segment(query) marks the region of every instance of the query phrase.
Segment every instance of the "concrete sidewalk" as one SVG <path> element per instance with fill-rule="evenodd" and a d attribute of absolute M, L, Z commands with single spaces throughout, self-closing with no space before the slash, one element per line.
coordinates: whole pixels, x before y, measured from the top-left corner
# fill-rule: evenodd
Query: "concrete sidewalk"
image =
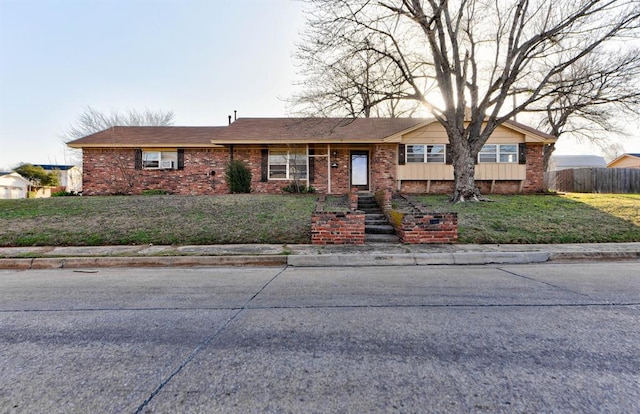
<path fill-rule="evenodd" d="M 640 260 L 640 242 L 634 243 L 503 245 L 458 244 L 454 245 L 414 245 L 375 243 L 356 246 L 344 245 L 325 246 L 313 245 L 276 245 L 266 244 L 232 245 L 159 246 L 151 245 L 127 246 L 16 247 L 0 248 L 0 268 L 9 269 L 83 268 L 110 267 L 151 267 L 206 266 L 292 266 L 307 267 L 330 266 L 382 266 L 405 265 L 459 265 L 539 263 L 553 261 L 604 260 Z"/>

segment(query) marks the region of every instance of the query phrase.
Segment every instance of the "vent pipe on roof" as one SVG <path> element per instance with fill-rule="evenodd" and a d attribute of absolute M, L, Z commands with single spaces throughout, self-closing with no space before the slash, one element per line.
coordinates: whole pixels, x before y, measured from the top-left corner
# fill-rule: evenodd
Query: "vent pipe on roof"
<path fill-rule="evenodd" d="M 234 121 L 238 120 L 237 119 L 237 110 L 234 110 Z"/>
<path fill-rule="evenodd" d="M 230 115 L 228 115 L 228 124 L 230 125 L 232 121 L 232 116 Z"/>

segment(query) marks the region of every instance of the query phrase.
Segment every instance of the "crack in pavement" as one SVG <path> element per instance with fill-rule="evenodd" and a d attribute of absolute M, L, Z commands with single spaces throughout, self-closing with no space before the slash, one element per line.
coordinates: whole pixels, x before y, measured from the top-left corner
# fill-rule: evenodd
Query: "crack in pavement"
<path fill-rule="evenodd" d="M 220 335 L 233 320 L 235 320 L 244 310 L 248 308 L 249 303 L 255 299 L 261 292 L 288 268 L 288 265 L 282 269 L 262 286 L 254 295 L 245 302 L 245 304 L 229 317 L 220 328 L 219 328 L 210 336 L 193 350 L 189 356 L 166 378 L 151 393 L 148 398 L 143 401 L 134 413 L 139 414 L 164 387 L 187 365 L 199 354 L 201 350 Z"/>
<path fill-rule="evenodd" d="M 545 285 L 562 291 L 571 293 L 576 295 L 583 296 L 596 301 L 602 301 L 608 303 L 608 301 L 599 299 L 600 298 L 595 298 L 590 295 L 575 291 L 562 286 L 555 285 L 551 283 L 535 279 L 535 278 L 524 275 L 505 269 L 501 267 L 495 267 L 499 270 L 508 274 L 522 278 L 526 280 L 531 281 Z"/>

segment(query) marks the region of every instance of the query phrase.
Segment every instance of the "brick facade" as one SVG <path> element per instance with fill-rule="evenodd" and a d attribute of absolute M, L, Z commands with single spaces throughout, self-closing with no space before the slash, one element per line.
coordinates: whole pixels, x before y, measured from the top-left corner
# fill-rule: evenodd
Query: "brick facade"
<path fill-rule="evenodd" d="M 232 150 L 228 147 L 220 148 L 184 149 L 184 168 L 167 170 L 135 169 L 135 149 L 115 149 L 83 148 L 83 191 L 85 195 L 139 194 L 144 190 L 165 190 L 174 194 L 193 195 L 227 194 L 228 188 L 225 178 L 225 170 L 230 158 L 243 161 L 252 172 L 252 193 L 282 193 L 282 188 L 290 184 L 289 180 L 263 180 L 263 150 L 267 147 L 242 145 L 235 145 Z M 350 155 L 352 149 L 369 149 L 370 191 L 396 191 L 397 155 L 397 144 L 378 144 L 353 148 L 347 144 L 326 146 L 317 144 L 309 147 L 316 155 L 310 162 L 310 185 L 320 193 L 346 194 L 350 192 Z M 526 179 L 524 183 L 516 180 L 475 181 L 482 192 L 510 194 L 522 192 L 531 193 L 543 191 L 543 164 L 542 145 L 527 145 L 526 162 Z M 426 181 L 408 181 L 402 181 L 400 191 L 406 193 L 427 193 Z M 429 193 L 448 194 L 453 193 L 453 181 L 431 180 Z M 331 179 L 330 186 L 328 181 L 329 175 Z"/>

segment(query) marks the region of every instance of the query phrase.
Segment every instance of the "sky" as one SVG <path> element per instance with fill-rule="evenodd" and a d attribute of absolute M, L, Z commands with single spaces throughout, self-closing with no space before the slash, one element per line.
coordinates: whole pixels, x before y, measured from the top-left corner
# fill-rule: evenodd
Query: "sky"
<path fill-rule="evenodd" d="M 287 99 L 297 90 L 295 84 L 300 79 L 292 56 L 304 24 L 303 3 L 291 0 L 0 0 L 0 170 L 6 170 L 27 162 L 37 164 L 66 164 L 74 161 L 62 140 L 62 135 L 87 106 L 106 112 L 149 109 L 175 112 L 175 125 L 224 125 L 236 109 L 239 117 L 275 117 L 288 115 Z M 597 149 L 575 144 L 563 138 L 558 145 L 558 153 L 597 154 Z M 626 140 L 625 151 L 640 153 L 640 124 L 636 121 L 629 124 L 634 138 Z"/>

